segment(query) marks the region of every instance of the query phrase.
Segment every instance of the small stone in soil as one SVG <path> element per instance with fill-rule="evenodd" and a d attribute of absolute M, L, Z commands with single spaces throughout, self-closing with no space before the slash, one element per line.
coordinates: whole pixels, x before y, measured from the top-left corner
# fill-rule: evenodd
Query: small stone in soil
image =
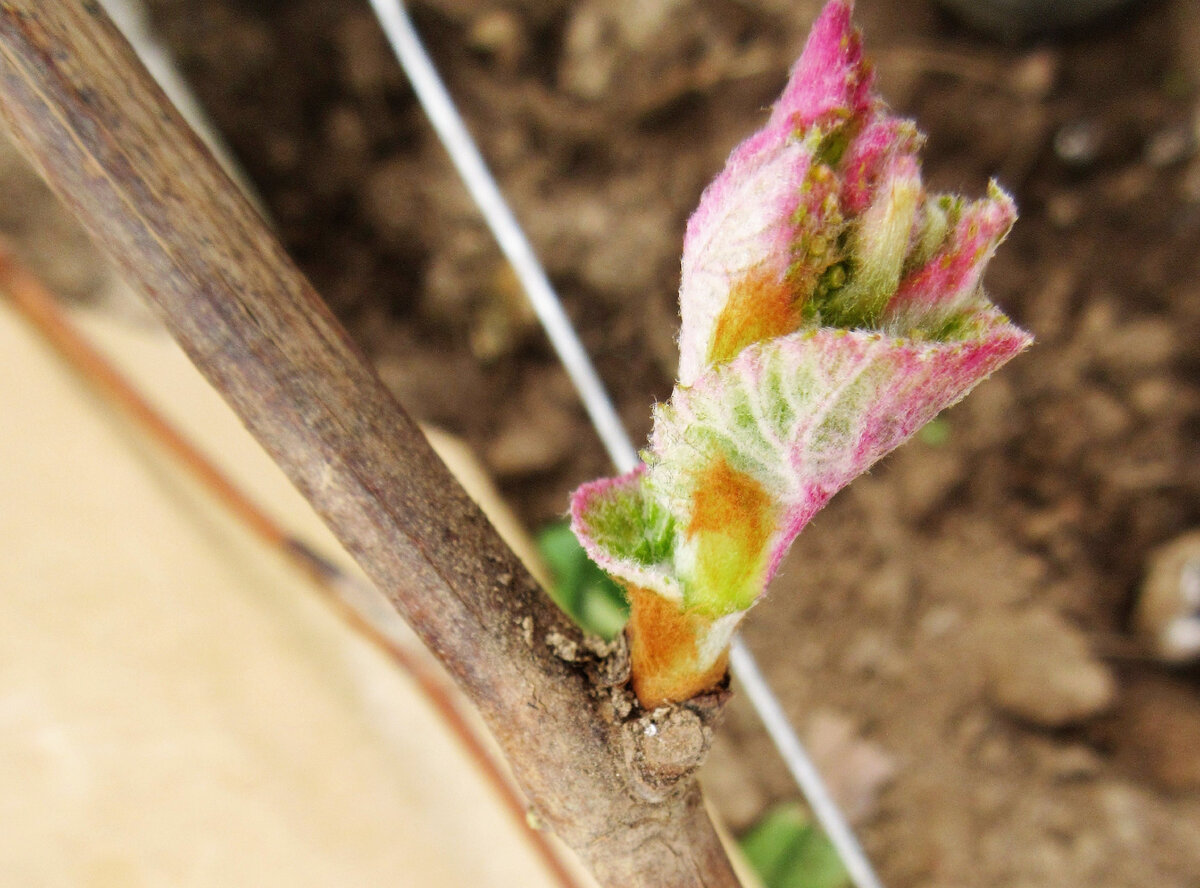
<path fill-rule="evenodd" d="M 1200 608 L 1200 530 L 1179 537 L 1154 551 L 1148 559 L 1145 579 L 1141 586 L 1135 608 L 1135 626 L 1154 655 L 1169 663 L 1178 664 L 1200 660 Z"/>
<path fill-rule="evenodd" d="M 1111 707 L 1116 697 L 1116 683 L 1108 667 L 1090 653 L 1086 637 L 1080 630 L 1054 613 L 1043 610 L 1031 610 L 1019 616 L 1003 612 L 991 615 L 980 628 L 989 699 L 995 706 L 1023 721 L 1041 727 L 1056 729 L 1080 723 L 1099 715 Z"/>

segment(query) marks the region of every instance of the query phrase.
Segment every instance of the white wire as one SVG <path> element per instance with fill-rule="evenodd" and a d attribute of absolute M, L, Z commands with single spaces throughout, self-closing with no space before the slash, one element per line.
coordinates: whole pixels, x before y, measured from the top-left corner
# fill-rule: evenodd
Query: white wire
<path fill-rule="evenodd" d="M 851 879 L 858 888 L 883 888 L 861 846 L 814 764 L 803 747 L 751 652 L 738 638 L 731 648 L 731 663 L 735 674 L 753 704 L 794 779 L 801 788 L 807 801 L 842 860 Z"/>
<path fill-rule="evenodd" d="M 576 388 L 605 447 L 619 464 L 637 465 L 637 453 L 532 248 L 496 184 L 401 3 L 391 0 L 371 0 L 372 6 L 421 103 L 469 191 L 522 284 L 552 344 Z"/>
<path fill-rule="evenodd" d="M 619 473 L 629 472 L 638 464 L 638 455 L 608 395 L 529 242 L 500 191 L 400 0 L 369 0 L 396 55 L 441 141 L 523 286 L 551 342 L 576 387 L 595 428 Z M 856 888 L 883 888 L 867 857 L 817 771 L 748 648 L 739 638 L 733 640 L 731 653 L 733 668 L 779 753 L 845 865 Z"/>

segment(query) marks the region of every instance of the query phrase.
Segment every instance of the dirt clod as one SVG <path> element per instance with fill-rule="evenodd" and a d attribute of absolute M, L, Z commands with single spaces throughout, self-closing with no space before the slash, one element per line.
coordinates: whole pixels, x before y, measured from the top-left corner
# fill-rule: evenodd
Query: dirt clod
<path fill-rule="evenodd" d="M 1116 682 L 1109 669 L 1089 652 L 1086 637 L 1060 618 L 1046 611 L 1037 610 L 1012 618 L 996 617 L 982 628 L 980 644 L 985 660 L 989 699 L 1005 712 L 1040 727 L 1060 728 L 1093 718 L 1112 706 L 1116 693 Z"/>

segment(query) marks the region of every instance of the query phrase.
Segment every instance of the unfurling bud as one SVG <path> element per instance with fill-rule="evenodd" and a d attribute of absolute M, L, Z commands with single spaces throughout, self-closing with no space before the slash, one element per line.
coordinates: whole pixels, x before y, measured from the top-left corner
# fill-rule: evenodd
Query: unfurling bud
<path fill-rule="evenodd" d="M 1014 203 L 994 182 L 983 200 L 925 193 L 916 154 L 922 140 L 913 123 L 892 117 L 871 89 L 872 75 L 851 20 L 851 0 L 833 0 L 824 9 L 766 127 L 737 147 L 687 225 L 682 266 L 679 382 L 669 402 L 656 408 L 651 441 L 636 472 L 583 486 L 572 497 L 572 527 L 592 558 L 626 587 L 633 605 L 630 629 L 636 691 L 645 706 L 690 697 L 721 676 L 728 640 L 741 617 L 763 592 L 795 536 L 833 494 L 1031 342 L 987 300 L 980 283 L 983 268 L 1015 219 Z"/>

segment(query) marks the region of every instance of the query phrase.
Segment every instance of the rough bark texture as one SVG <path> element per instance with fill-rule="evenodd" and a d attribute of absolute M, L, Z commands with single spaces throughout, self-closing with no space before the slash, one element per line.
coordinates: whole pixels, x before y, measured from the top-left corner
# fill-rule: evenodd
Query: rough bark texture
<path fill-rule="evenodd" d="M 8 0 L 0 3 L 0 110 L 17 142 L 130 281 L 155 304 L 180 344 L 476 703 L 508 757 L 540 818 L 564 837 L 606 886 L 737 886 L 737 882 L 709 822 L 693 779 L 722 703 L 720 692 L 673 709 L 643 713 L 625 687 L 624 657 L 595 652 L 547 599 L 437 458 L 257 215 L 149 78 L 96 2 L 88 0 Z"/>

